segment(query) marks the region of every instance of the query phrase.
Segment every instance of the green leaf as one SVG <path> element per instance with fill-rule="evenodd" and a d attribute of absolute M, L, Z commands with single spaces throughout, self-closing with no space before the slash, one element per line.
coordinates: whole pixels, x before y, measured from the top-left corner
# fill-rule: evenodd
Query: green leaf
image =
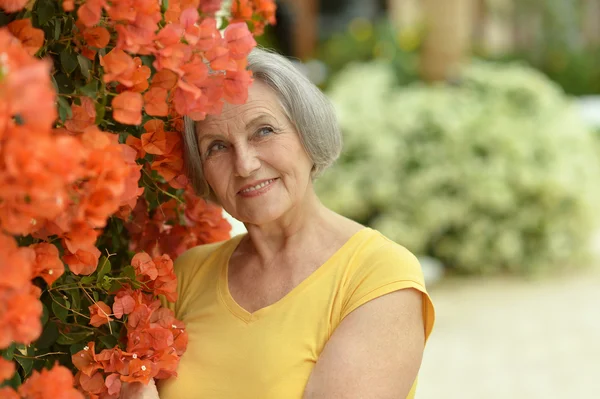
<path fill-rule="evenodd" d="M 79 64 L 82 75 L 87 79 L 90 79 L 91 75 L 90 74 L 92 67 L 91 61 L 87 58 L 81 55 L 77 55 L 78 64 Z"/>
<path fill-rule="evenodd" d="M 102 283 L 105 275 L 110 272 L 112 268 L 110 260 L 105 256 L 102 256 L 99 261 L 99 265 L 97 279 L 97 283 Z"/>
<path fill-rule="evenodd" d="M 98 80 L 94 79 L 92 81 L 84 86 L 80 87 L 79 88 L 78 90 L 83 94 L 91 98 L 96 98 L 98 95 Z M 83 74 L 83 69 L 82 72 Z"/>
<path fill-rule="evenodd" d="M 56 20 L 53 22 L 54 26 L 54 40 L 59 40 L 61 33 L 61 25 L 60 20 Z"/>
<path fill-rule="evenodd" d="M 87 342 L 81 342 L 83 343 L 78 343 L 71 345 L 70 350 L 71 355 L 72 355 L 82 350 L 87 344 Z"/>
<path fill-rule="evenodd" d="M 66 322 L 68 316 L 70 312 L 69 311 L 70 303 L 61 296 L 53 296 L 52 309 L 55 316 L 59 318 L 62 322 Z"/>
<path fill-rule="evenodd" d="M 21 366 L 23 369 L 24 377 L 27 377 L 30 373 L 32 369 L 34 363 L 34 359 L 32 358 L 26 358 L 17 356 L 15 359 Z M 24 351 L 23 355 L 28 356 L 32 356 L 36 353 L 35 352 L 34 348 L 30 346 Z"/>
<path fill-rule="evenodd" d="M 44 304 L 42 304 L 43 308 L 43 312 L 42 314 L 41 321 L 42 327 L 45 326 L 49 318 L 49 312 L 47 306 Z"/>
<path fill-rule="evenodd" d="M 71 74 L 76 68 L 79 64 L 77 56 L 68 48 L 60 52 L 60 61 L 62 68 L 67 74 Z"/>
<path fill-rule="evenodd" d="M 116 345 L 117 347 L 118 342 L 117 338 L 111 335 L 105 335 L 107 336 L 102 336 L 97 339 L 104 345 L 106 349 L 110 349 L 115 347 Z"/>
<path fill-rule="evenodd" d="M 127 277 L 132 280 L 135 280 L 136 278 L 135 270 L 133 266 L 129 265 L 125 267 L 124 267 L 121 273 L 121 274 L 123 277 Z"/>
<path fill-rule="evenodd" d="M 82 277 L 80 281 L 83 284 L 91 284 L 95 279 L 95 277 L 91 276 L 84 276 L 86 277 Z"/>
<path fill-rule="evenodd" d="M 58 328 L 54 322 L 50 321 L 47 324 L 42 333 L 40 337 L 35 343 L 37 348 L 48 348 L 55 343 L 59 335 Z"/>
<path fill-rule="evenodd" d="M 99 299 L 99 295 L 97 291 L 93 291 L 93 297 L 95 302 L 97 302 L 101 299 Z"/>
<path fill-rule="evenodd" d="M 75 290 L 70 290 L 70 293 L 72 305 L 71 309 L 78 311 L 81 309 L 81 302 L 80 293 L 79 289 L 73 289 Z"/>
<path fill-rule="evenodd" d="M 70 105 L 68 101 L 64 98 L 60 96 L 57 97 L 59 108 L 59 116 L 61 120 L 63 122 L 72 117 L 72 110 Z"/>
<path fill-rule="evenodd" d="M 66 75 L 62 73 L 58 73 L 53 77 L 56 84 L 57 91 L 61 94 L 70 94 L 74 92 L 75 88 L 72 80 Z"/>
<path fill-rule="evenodd" d="M 74 332 L 66 334 L 60 333 L 60 334 L 56 342 L 62 345 L 72 345 L 76 343 L 80 342 L 95 334 L 91 331 L 82 331 L 80 332 Z"/>
<path fill-rule="evenodd" d="M 13 357 L 17 344 L 13 342 L 9 347 L 1 351 L 0 352 L 2 357 L 7 360 L 11 360 Z"/>
<path fill-rule="evenodd" d="M 37 19 L 39 26 L 45 25 L 49 20 L 53 18 L 56 13 L 55 1 L 49 0 L 39 0 L 36 4 L 36 11 L 33 15 L 37 15 Z"/>
<path fill-rule="evenodd" d="M 20 386 L 22 381 L 20 376 L 18 372 L 15 372 L 11 379 L 5 381 L 1 383 L 0 382 L 0 387 L 8 386 L 13 388 L 16 389 Z"/>
<path fill-rule="evenodd" d="M 95 122 L 96 124 L 100 124 L 103 120 L 106 112 L 106 105 L 99 102 L 97 102 L 95 107 L 96 111 L 96 118 Z"/>

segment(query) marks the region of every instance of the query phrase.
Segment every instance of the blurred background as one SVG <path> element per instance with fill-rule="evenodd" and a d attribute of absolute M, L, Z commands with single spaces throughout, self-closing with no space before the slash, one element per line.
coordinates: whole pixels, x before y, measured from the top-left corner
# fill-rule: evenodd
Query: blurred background
<path fill-rule="evenodd" d="M 316 182 L 322 202 L 338 212 L 377 229 L 419 256 L 437 312 L 437 323 L 425 352 L 417 399 L 517 399 L 600 398 L 600 273 L 599 269 L 600 97 L 600 0 L 280 0 L 277 12 L 278 25 L 268 29 L 260 44 L 288 55 L 332 99 L 339 116 L 345 140 L 344 151 L 338 163 Z"/>

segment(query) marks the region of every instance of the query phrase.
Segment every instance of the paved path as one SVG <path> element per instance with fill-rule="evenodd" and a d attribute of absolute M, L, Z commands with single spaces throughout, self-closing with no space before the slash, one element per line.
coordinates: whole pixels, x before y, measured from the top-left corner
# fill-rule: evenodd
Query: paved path
<path fill-rule="evenodd" d="M 600 270 L 583 272 L 576 276 L 529 281 L 509 279 L 475 279 L 446 281 L 430 289 L 437 311 L 437 323 L 427 347 L 421 371 L 416 399 L 600 399 Z"/>

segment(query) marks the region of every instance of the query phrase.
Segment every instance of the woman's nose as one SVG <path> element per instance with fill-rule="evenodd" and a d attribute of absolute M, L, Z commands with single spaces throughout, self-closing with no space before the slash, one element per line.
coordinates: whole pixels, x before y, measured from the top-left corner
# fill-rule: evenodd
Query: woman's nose
<path fill-rule="evenodd" d="M 236 174 L 240 177 L 248 177 L 250 176 L 259 169 L 260 169 L 261 163 L 257 153 L 251 146 L 244 148 L 237 148 L 235 152 L 236 153 L 235 162 L 235 168 Z"/>

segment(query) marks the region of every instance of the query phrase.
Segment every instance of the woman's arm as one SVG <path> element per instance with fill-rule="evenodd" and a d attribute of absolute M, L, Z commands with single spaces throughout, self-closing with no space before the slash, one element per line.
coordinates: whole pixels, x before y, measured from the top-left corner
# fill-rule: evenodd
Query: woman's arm
<path fill-rule="evenodd" d="M 402 289 L 372 300 L 357 308 L 342 321 L 327 343 L 310 376 L 303 399 L 395 399 L 406 398 L 416 378 L 421 363 L 425 341 L 425 337 L 422 307 L 422 293 L 414 289 Z"/>

